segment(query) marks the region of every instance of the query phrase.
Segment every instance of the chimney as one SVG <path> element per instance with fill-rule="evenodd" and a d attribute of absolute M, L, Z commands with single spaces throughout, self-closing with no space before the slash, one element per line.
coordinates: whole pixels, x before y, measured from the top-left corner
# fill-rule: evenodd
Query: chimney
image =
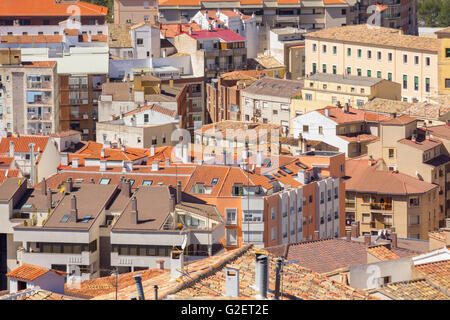
<path fill-rule="evenodd" d="M 395 233 L 391 233 L 391 247 L 393 248 L 397 248 L 398 246 L 398 242 L 397 233 L 393 232 Z"/>
<path fill-rule="evenodd" d="M 301 141 L 301 153 L 303 153 L 303 154 L 307 152 L 307 144 L 306 139 L 302 138 Z"/>
<path fill-rule="evenodd" d="M 133 276 L 135 281 L 138 294 L 139 298 L 139 300 L 145 300 L 144 292 L 142 284 L 142 278 L 141 274 L 137 274 Z"/>
<path fill-rule="evenodd" d="M 359 237 L 359 233 L 358 222 L 352 222 L 351 229 L 351 235 L 353 238 L 357 238 Z"/>
<path fill-rule="evenodd" d="M 315 230 L 317 231 L 314 231 L 313 240 L 319 240 L 319 231 Z"/>
<path fill-rule="evenodd" d="M 330 109 L 329 108 L 325 108 L 325 115 L 326 117 L 330 117 Z"/>
<path fill-rule="evenodd" d="M 106 171 L 107 169 L 107 160 L 100 160 L 100 171 Z"/>
<path fill-rule="evenodd" d="M 131 224 L 138 224 L 138 216 L 137 205 L 137 201 L 136 197 L 133 197 L 131 201 Z"/>
<path fill-rule="evenodd" d="M 445 224 L 447 229 L 450 229 L 450 218 L 446 218 L 445 220 Z"/>
<path fill-rule="evenodd" d="M 269 279 L 268 256 L 263 254 L 256 254 L 255 273 L 255 290 L 259 293 L 257 296 L 258 298 L 263 299 L 267 298 L 267 294 Z"/>
<path fill-rule="evenodd" d="M 31 185 L 34 185 L 35 183 L 35 158 L 34 151 L 35 143 L 31 143 L 29 144 L 30 150 L 30 181 Z"/>
<path fill-rule="evenodd" d="M 350 230 L 346 231 L 346 239 L 347 241 L 351 241 L 351 237 L 352 235 Z"/>
<path fill-rule="evenodd" d="M 279 300 L 280 294 L 280 289 L 281 275 L 283 262 L 283 258 L 279 257 L 278 257 L 276 261 L 276 268 L 275 273 L 276 278 L 275 279 L 275 287 L 274 300 Z"/>
<path fill-rule="evenodd" d="M 153 161 L 152 163 L 152 167 L 151 171 L 158 171 L 159 169 L 159 162 L 157 161 Z"/>
<path fill-rule="evenodd" d="M 61 165 L 64 166 L 68 166 L 69 162 L 69 157 L 68 153 L 61 153 Z"/>
<path fill-rule="evenodd" d="M 229 297 L 235 298 L 239 297 L 239 270 L 236 268 L 231 267 L 227 267 L 225 271 L 226 273 L 226 296 Z"/>
<path fill-rule="evenodd" d="M 178 205 L 181 201 L 182 203 L 182 193 L 181 189 L 182 189 L 181 185 L 181 181 L 177 181 L 176 192 L 176 202 Z"/>
<path fill-rule="evenodd" d="M 345 103 L 345 113 L 349 113 L 349 103 Z"/>
<path fill-rule="evenodd" d="M 154 299 L 155 301 L 158 300 L 158 284 L 154 284 L 153 287 L 154 285 Z"/>
<path fill-rule="evenodd" d="M 189 34 L 192 35 L 192 27 L 189 27 Z"/>
<path fill-rule="evenodd" d="M 169 87 L 172 88 L 173 88 L 174 84 L 174 80 L 172 79 L 170 79 L 169 82 Z"/>
<path fill-rule="evenodd" d="M 426 140 L 430 140 L 430 132 L 427 130 L 426 129 L 425 136 L 426 136 Z"/>
<path fill-rule="evenodd" d="M 15 152 L 14 147 L 14 141 L 11 140 L 10 143 L 9 151 L 9 155 L 10 157 L 14 157 Z"/>
<path fill-rule="evenodd" d="M 71 222 L 76 222 L 78 221 L 78 217 L 77 202 L 76 197 L 74 194 L 71 199 L 71 205 L 70 216 Z"/>
<path fill-rule="evenodd" d="M 243 159 L 247 159 L 248 157 L 249 151 L 247 149 L 243 149 L 242 152 L 242 157 Z"/>
<path fill-rule="evenodd" d="M 371 244 L 371 235 L 365 235 L 364 238 L 365 245 L 368 246 Z"/>
<path fill-rule="evenodd" d="M 163 260 L 158 260 L 156 261 L 158 269 L 163 270 L 164 270 L 164 265 L 165 261 Z"/>
<path fill-rule="evenodd" d="M 52 192 L 50 188 L 48 188 L 47 193 L 47 207 L 49 210 L 52 209 L 53 205 L 52 194 Z"/>
<path fill-rule="evenodd" d="M 105 156 L 105 150 L 103 147 L 101 150 L 101 155 L 100 153 L 101 158 L 104 158 Z"/>
<path fill-rule="evenodd" d="M 73 181 L 71 177 L 69 177 L 66 183 L 66 187 L 65 190 L 66 194 L 68 194 L 72 192 L 73 188 Z"/>
<path fill-rule="evenodd" d="M 46 181 L 45 176 L 42 180 L 41 186 L 41 190 L 43 195 L 46 195 L 47 190 L 46 187 Z"/>
<path fill-rule="evenodd" d="M 125 195 L 127 197 L 131 197 L 132 193 L 131 192 L 131 185 L 129 180 L 127 180 L 122 182 L 122 186 L 123 190 L 122 189 L 123 195 Z"/>
<path fill-rule="evenodd" d="M 180 23 L 178 26 L 178 34 L 181 34 L 182 32 L 182 26 Z"/>
<path fill-rule="evenodd" d="M 178 250 L 174 250 L 172 251 L 171 252 L 170 261 L 171 275 L 171 279 L 175 279 L 181 276 L 181 272 L 176 269 L 182 269 L 184 266 L 184 256 L 183 251 Z"/>
<path fill-rule="evenodd" d="M 396 112 L 393 112 L 392 115 L 392 119 L 395 119 L 397 116 Z"/>
<path fill-rule="evenodd" d="M 77 158 L 73 158 L 72 161 L 72 167 L 74 168 L 78 168 L 79 164 L 79 159 Z"/>
<path fill-rule="evenodd" d="M 150 155 L 153 156 L 155 155 L 155 148 L 153 145 L 150 149 Z"/>

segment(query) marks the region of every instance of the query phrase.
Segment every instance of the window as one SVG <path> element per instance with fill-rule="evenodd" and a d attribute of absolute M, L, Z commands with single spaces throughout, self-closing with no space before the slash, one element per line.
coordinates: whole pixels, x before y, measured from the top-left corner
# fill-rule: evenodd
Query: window
<path fill-rule="evenodd" d="M 272 207 L 271 210 L 271 220 L 276 220 L 276 207 Z"/>
<path fill-rule="evenodd" d="M 347 74 L 350 75 L 351 75 L 351 67 L 347 67 Z"/>
<path fill-rule="evenodd" d="M 144 180 L 142 184 L 142 186 L 151 186 L 153 182 L 152 180 Z"/>
<path fill-rule="evenodd" d="M 381 71 L 377 71 L 377 78 L 381 78 L 382 76 L 382 75 Z"/>
<path fill-rule="evenodd" d="M 141 38 L 137 38 L 137 45 L 143 46 L 143 39 Z"/>
<path fill-rule="evenodd" d="M 414 90 L 417 91 L 419 90 L 419 78 L 418 76 L 414 76 Z"/>
<path fill-rule="evenodd" d="M 403 89 L 406 90 L 408 86 L 408 84 L 407 75 L 403 75 Z"/>
<path fill-rule="evenodd" d="M 358 76 L 362 76 L 362 71 L 359 67 L 357 70 L 357 74 Z"/>
<path fill-rule="evenodd" d="M 367 70 L 367 77 L 371 77 L 371 70 Z"/>
<path fill-rule="evenodd" d="M 99 184 L 104 185 L 106 185 L 110 183 L 111 179 L 107 178 L 102 178 L 101 180 L 100 178 Z"/>
<path fill-rule="evenodd" d="M 450 88 L 450 78 L 446 78 L 445 81 L 445 88 L 448 88 L 446 89 Z"/>
<path fill-rule="evenodd" d="M 323 73 L 327 73 L 327 65 L 325 64 L 323 64 L 323 71 L 322 69 Z"/>
<path fill-rule="evenodd" d="M 237 209 L 235 208 L 231 208 L 233 209 L 226 209 L 226 221 L 228 225 L 236 225 L 237 223 Z"/>
<path fill-rule="evenodd" d="M 271 240 L 274 241 L 276 240 L 276 227 L 272 227 L 271 230 Z"/>
<path fill-rule="evenodd" d="M 337 199 L 338 199 L 339 194 L 339 190 L 338 187 L 335 187 L 334 190 L 334 198 Z"/>
<path fill-rule="evenodd" d="M 318 64 L 314 63 L 312 65 L 312 72 L 313 74 L 317 72 L 317 65 Z"/>
<path fill-rule="evenodd" d="M 332 70 L 333 70 L 333 74 L 337 74 L 337 69 L 336 65 L 333 65 Z"/>
<path fill-rule="evenodd" d="M 446 58 L 450 58 L 450 48 L 446 48 L 445 51 L 446 53 L 445 54 Z"/>
<path fill-rule="evenodd" d="M 389 149 L 389 158 L 394 158 L 394 149 Z"/>
<path fill-rule="evenodd" d="M 409 200 L 409 207 L 418 207 L 420 203 L 419 198 L 418 196 L 414 197 L 410 197 Z"/>
<path fill-rule="evenodd" d="M 392 81 L 392 73 L 389 72 L 388 75 L 388 80 L 391 81 Z"/>
<path fill-rule="evenodd" d="M 430 78 L 425 78 L 425 90 L 426 92 L 430 92 Z"/>
<path fill-rule="evenodd" d="M 352 50 L 353 49 L 349 48 L 347 50 L 347 56 L 350 57 L 351 57 Z"/>
<path fill-rule="evenodd" d="M 370 223 L 371 220 L 370 213 L 365 213 L 367 214 L 362 214 L 362 223 Z"/>
<path fill-rule="evenodd" d="M 431 61 L 430 57 L 426 57 L 425 60 L 425 62 L 426 66 L 430 66 L 431 62 Z"/>
<path fill-rule="evenodd" d="M 358 49 L 357 52 L 358 58 L 361 58 L 362 56 L 362 49 Z"/>
<path fill-rule="evenodd" d="M 218 178 L 213 178 L 211 182 L 211 185 L 216 185 L 218 182 Z"/>
<path fill-rule="evenodd" d="M 337 53 L 337 46 L 333 46 L 333 54 L 336 55 Z"/>
<path fill-rule="evenodd" d="M 392 62 L 393 57 L 392 53 L 388 53 L 388 62 Z"/>
<path fill-rule="evenodd" d="M 313 44 L 312 49 L 313 52 L 316 52 L 317 50 L 317 44 Z"/>
<path fill-rule="evenodd" d="M 321 135 L 323 135 L 323 128 L 324 127 L 320 126 L 318 128 L 318 133 Z"/>
<path fill-rule="evenodd" d="M 382 60 L 382 54 L 379 50 L 377 53 L 377 60 L 380 61 Z"/>
<path fill-rule="evenodd" d="M 372 57 L 372 52 L 373 51 L 369 50 L 367 52 L 367 59 L 371 59 Z"/>
<path fill-rule="evenodd" d="M 303 132 L 305 133 L 309 133 L 309 126 L 307 125 L 303 125 Z"/>
<path fill-rule="evenodd" d="M 312 94 L 306 93 L 305 96 L 305 100 L 310 101 L 312 100 Z"/>
<path fill-rule="evenodd" d="M 149 122 L 149 114 L 144 114 L 144 122 L 147 123 Z"/>
<path fill-rule="evenodd" d="M 403 56 L 403 63 L 406 64 L 407 64 L 408 60 L 408 57 L 405 53 Z"/>
<path fill-rule="evenodd" d="M 323 45 L 322 48 L 323 53 L 326 53 L 327 51 L 327 46 L 325 45 Z"/>
<path fill-rule="evenodd" d="M 415 65 L 419 65 L 419 56 L 414 56 L 414 63 Z"/>

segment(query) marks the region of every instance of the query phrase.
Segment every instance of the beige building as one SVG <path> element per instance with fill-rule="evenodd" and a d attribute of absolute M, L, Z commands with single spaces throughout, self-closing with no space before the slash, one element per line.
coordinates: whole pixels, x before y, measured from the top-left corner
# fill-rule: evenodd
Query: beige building
<path fill-rule="evenodd" d="M 360 221 L 360 232 L 364 235 L 376 235 L 379 230 L 394 227 L 399 238 L 428 239 L 428 232 L 440 229 L 438 219 L 439 205 L 437 201 L 439 188 L 436 184 L 426 182 L 405 174 L 383 169 L 382 162 L 364 159 L 360 160 L 346 160 L 346 176 L 351 177 L 345 181 L 346 189 L 345 209 L 346 213 L 346 223 L 349 227 L 353 221 Z"/>
<path fill-rule="evenodd" d="M 97 136 L 97 142 L 102 143 L 116 143 L 130 147 L 137 148 L 144 148 L 157 147 L 169 145 L 175 145 L 175 141 L 172 142 L 171 137 L 172 133 L 181 127 L 181 118 L 177 115 L 177 111 L 168 109 L 156 104 L 141 107 L 121 115 L 120 119 L 102 122 L 97 122 L 96 126 Z"/>
<path fill-rule="evenodd" d="M 366 25 L 356 25 L 325 29 L 305 35 L 306 43 L 306 74 L 312 74 L 325 71 L 330 74 L 334 69 L 336 74 L 345 75 L 365 76 L 390 80 L 401 84 L 402 90 L 402 100 L 412 102 L 416 100 L 423 101 L 438 93 L 438 57 L 439 43 L 437 39 L 404 35 L 399 30 L 387 28 L 371 28 Z"/>
<path fill-rule="evenodd" d="M 0 116 L 2 121 L 0 121 L 0 130 L 25 134 L 49 135 L 59 131 L 60 106 L 59 99 L 59 86 L 56 63 L 52 61 L 21 62 L 19 57 L 19 61 L 5 61 L 0 66 Z M 9 50 L 1 50 L 4 52 L 10 52 Z M 9 54 L 14 54 L 13 51 Z"/>
<path fill-rule="evenodd" d="M 439 43 L 439 60 L 438 64 L 439 72 L 438 70 L 439 78 L 439 85 L 438 89 L 440 94 L 450 94 L 450 27 L 448 27 L 435 33 L 438 39 Z"/>
<path fill-rule="evenodd" d="M 288 134 L 290 129 L 290 107 L 292 99 L 299 96 L 303 87 L 303 81 L 285 80 L 267 77 L 265 77 L 255 82 L 241 91 L 241 99 L 242 121 L 247 121 L 259 122 L 277 125 L 281 125 L 284 134 Z"/>
<path fill-rule="evenodd" d="M 439 187 L 437 196 L 435 201 L 438 206 L 436 210 L 436 217 L 442 227 L 445 217 L 448 216 L 450 208 L 450 185 L 450 177 L 447 172 L 450 172 L 450 159 L 448 152 L 450 145 L 450 127 L 444 126 L 439 126 L 427 128 L 417 128 L 417 120 L 408 116 L 404 115 L 388 121 L 381 122 L 380 129 L 380 138 L 368 145 L 368 156 L 377 159 L 382 159 L 387 168 L 391 171 L 397 171 L 417 178 L 426 182 L 434 184 Z"/>
<path fill-rule="evenodd" d="M 339 74 L 317 73 L 310 76 L 305 79 L 305 85 L 302 91 L 302 99 L 294 103 L 291 112 L 293 117 L 299 114 L 302 114 L 328 106 L 340 104 L 342 105 L 347 104 L 352 107 L 356 108 L 360 108 L 369 101 L 375 98 L 382 98 L 392 100 L 400 100 L 401 96 L 401 88 L 400 84 L 387 80 L 376 78 L 337 75 Z"/>
<path fill-rule="evenodd" d="M 154 23 L 159 21 L 158 16 L 158 0 L 114 0 L 114 24 L 125 23 L 139 23 L 144 21 L 148 21 Z"/>

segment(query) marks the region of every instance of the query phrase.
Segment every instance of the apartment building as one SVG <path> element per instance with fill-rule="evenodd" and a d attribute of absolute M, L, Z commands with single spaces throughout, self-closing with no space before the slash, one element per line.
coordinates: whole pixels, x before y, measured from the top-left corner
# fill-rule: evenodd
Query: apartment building
<path fill-rule="evenodd" d="M 450 203 L 448 200 L 450 196 L 449 192 L 448 175 L 450 159 L 448 155 L 448 138 L 450 130 L 446 125 L 439 126 L 418 128 L 416 119 L 404 115 L 388 121 L 382 122 L 380 126 L 380 139 L 368 145 L 367 154 L 375 159 L 382 159 L 386 167 L 392 171 L 398 171 L 429 183 L 435 184 L 439 187 L 437 197 L 434 201 L 438 206 L 436 210 L 436 218 L 440 226 L 444 225 L 444 220 L 449 214 Z"/>
<path fill-rule="evenodd" d="M 305 74 L 305 63 L 304 38 L 305 30 L 289 27 L 270 29 L 269 48 L 269 55 L 273 57 L 286 66 L 286 79 L 296 80 L 303 77 Z"/>
<path fill-rule="evenodd" d="M 181 4 L 173 0 L 167 1 L 159 1 L 159 18 L 162 23 L 187 23 L 196 15 L 199 10 L 207 10 L 211 11 L 220 10 L 232 10 L 236 9 L 245 15 L 251 16 L 255 14 L 256 22 L 259 33 L 258 44 L 259 42 L 258 53 L 262 53 L 269 48 L 269 32 L 271 28 L 292 27 L 314 30 L 350 24 L 353 19 L 352 7 L 345 1 L 329 1 L 315 0 L 306 2 L 296 1 L 267 1 L 259 0 L 250 2 L 246 1 L 233 1 L 225 0 L 219 1 L 197 0 L 191 3 Z"/>
<path fill-rule="evenodd" d="M 368 152 L 368 144 L 373 141 L 377 140 L 380 134 L 380 122 L 390 119 L 388 117 L 375 113 L 352 108 L 347 105 L 345 107 L 339 106 L 334 107 L 330 106 L 301 115 L 292 120 L 294 137 L 301 137 L 307 140 L 313 140 L 325 142 L 335 147 L 339 148 L 339 151 L 345 153 L 347 157 L 355 157 Z"/>
<path fill-rule="evenodd" d="M 59 131 L 59 118 L 60 114 L 59 103 L 59 87 L 56 62 L 52 61 L 21 62 L 20 57 L 21 55 L 20 50 L 0 49 L 8 55 L 13 55 L 18 56 L 19 60 L 12 63 L 2 63 L 0 66 L 0 80 L 2 88 L 0 91 L 0 110 L 2 119 L 0 129 L 3 131 L 15 132 L 21 134 L 26 134 L 49 135 Z"/>
<path fill-rule="evenodd" d="M 439 80 L 438 90 L 439 94 L 450 94 L 450 27 L 448 27 L 435 33 L 439 42 L 438 65 L 439 70 L 438 71 L 439 77 L 438 82 Z"/>
<path fill-rule="evenodd" d="M 229 29 L 211 28 L 207 30 L 193 31 L 191 27 L 188 32 L 177 35 L 174 40 L 174 45 L 179 53 L 186 53 L 192 55 L 191 60 L 193 65 L 193 69 L 203 70 L 203 73 L 206 78 L 213 78 L 222 73 L 242 69 L 247 63 L 247 40 L 242 36 Z"/>
<path fill-rule="evenodd" d="M 207 30 L 211 28 L 225 28 L 233 31 L 247 39 L 247 58 L 254 58 L 257 56 L 258 42 L 258 30 L 256 24 L 256 18 L 253 13 L 251 16 L 242 14 L 238 9 L 230 10 L 223 10 L 217 9 L 216 11 L 210 10 L 201 10 L 190 20 L 196 23 L 204 30 Z"/>
<path fill-rule="evenodd" d="M 438 61 L 439 41 L 435 39 L 401 34 L 400 30 L 387 28 L 372 28 L 366 25 L 337 27 L 310 33 L 305 36 L 306 42 L 306 74 L 325 73 L 335 73 L 339 75 L 345 75 L 364 76 L 389 80 L 401 84 L 402 88 L 402 100 L 408 102 L 423 101 L 438 93 Z"/>
<path fill-rule="evenodd" d="M 241 97 L 242 121 L 246 121 L 259 122 L 273 124 L 282 126 L 283 133 L 286 135 L 291 132 L 290 121 L 290 115 L 291 105 L 293 98 L 300 96 L 304 84 L 303 81 L 286 80 L 264 77 L 241 91 Z"/>
<path fill-rule="evenodd" d="M 83 24 L 89 25 L 104 24 L 108 11 L 106 7 L 96 5 L 78 0 L 70 1 L 40 0 L 38 7 L 33 0 L 29 0 L 21 1 L 19 6 L 16 1 L 10 0 L 4 0 L 0 7 L 0 25 L 5 26 L 53 26 L 72 17 L 73 13 L 73 5 L 77 6 L 79 18 L 76 19 Z"/>
<path fill-rule="evenodd" d="M 224 234 L 224 223 L 215 206 L 200 203 L 184 202 L 180 182 L 176 193 L 172 195 L 170 187 L 164 186 L 141 186 L 130 198 L 110 230 L 111 244 L 111 266 L 118 268 L 120 273 L 129 272 L 162 266 L 170 266 L 171 261 L 170 257 L 174 247 L 183 248 L 183 242 L 186 249 L 183 259 L 194 260 L 213 255 L 223 248 L 221 241 Z"/>
<path fill-rule="evenodd" d="M 303 114 L 316 109 L 341 103 L 342 105 L 347 104 L 352 107 L 360 109 L 367 103 L 376 98 L 401 101 L 401 84 L 383 79 L 362 76 L 340 75 L 334 73 L 326 73 L 326 66 L 323 66 L 325 72 L 311 75 L 304 79 L 305 85 L 301 93 L 302 99 L 297 100 L 291 111 L 292 113 Z M 337 70 L 333 68 L 333 72 Z"/>
<path fill-rule="evenodd" d="M 150 148 L 151 146 L 158 147 L 166 145 L 174 145 L 175 141 L 170 140 L 173 132 L 181 127 L 181 120 L 176 111 L 165 108 L 155 104 L 150 104 L 136 109 L 121 115 L 119 119 L 110 121 L 96 122 L 97 142 L 105 143 L 107 142 L 115 144 L 124 145 L 135 148 Z"/>
<path fill-rule="evenodd" d="M 157 23 L 159 21 L 158 14 L 158 0 L 149 0 L 145 1 L 141 0 L 114 0 L 114 24 L 122 24 L 124 23 L 135 24 L 143 22 Z"/>
<path fill-rule="evenodd" d="M 401 30 L 406 34 L 414 35 L 418 35 L 418 1 L 416 0 L 368 0 L 358 0 L 353 2 L 355 7 L 354 20 L 354 24 L 359 24 L 370 23 L 374 24 L 379 21 L 381 27 L 394 28 Z M 369 18 L 376 13 L 372 10 L 368 10 L 370 6 L 375 6 L 379 16 L 378 21 L 373 18 L 375 17 Z"/>
<path fill-rule="evenodd" d="M 226 73 L 218 77 L 217 80 L 213 79 L 210 83 L 206 84 L 206 108 L 209 118 L 209 122 L 220 122 L 226 120 L 241 120 L 241 91 L 265 75 L 265 71 L 251 70 L 240 70 L 235 72 Z"/>
<path fill-rule="evenodd" d="M 360 232 L 364 235 L 376 235 L 380 229 L 388 229 L 394 227 L 398 236 L 402 238 L 428 239 L 428 231 L 439 230 L 439 204 L 438 199 L 439 185 L 420 180 L 416 177 L 394 171 L 384 170 L 381 162 L 363 159 L 346 161 L 346 176 L 351 177 L 345 181 L 346 189 L 345 211 L 347 224 L 355 220 L 360 222 Z"/>

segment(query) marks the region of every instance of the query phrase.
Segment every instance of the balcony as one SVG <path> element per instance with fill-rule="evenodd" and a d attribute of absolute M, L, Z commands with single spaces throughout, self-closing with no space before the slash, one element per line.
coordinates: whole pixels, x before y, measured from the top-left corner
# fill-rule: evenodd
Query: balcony
<path fill-rule="evenodd" d="M 371 202 L 370 205 L 371 210 L 382 211 L 392 211 L 392 203 L 384 202 L 377 203 L 373 202 Z"/>
<path fill-rule="evenodd" d="M 385 224 L 378 220 L 375 220 L 370 222 L 370 225 L 372 229 L 381 230 L 379 229 L 384 229 L 386 228 Z"/>
<path fill-rule="evenodd" d="M 69 99 L 69 104 L 77 105 L 84 104 L 88 104 L 88 99 Z"/>
<path fill-rule="evenodd" d="M 45 81 L 46 82 L 28 81 L 27 84 L 27 88 L 32 89 L 51 89 L 51 82 Z"/>

